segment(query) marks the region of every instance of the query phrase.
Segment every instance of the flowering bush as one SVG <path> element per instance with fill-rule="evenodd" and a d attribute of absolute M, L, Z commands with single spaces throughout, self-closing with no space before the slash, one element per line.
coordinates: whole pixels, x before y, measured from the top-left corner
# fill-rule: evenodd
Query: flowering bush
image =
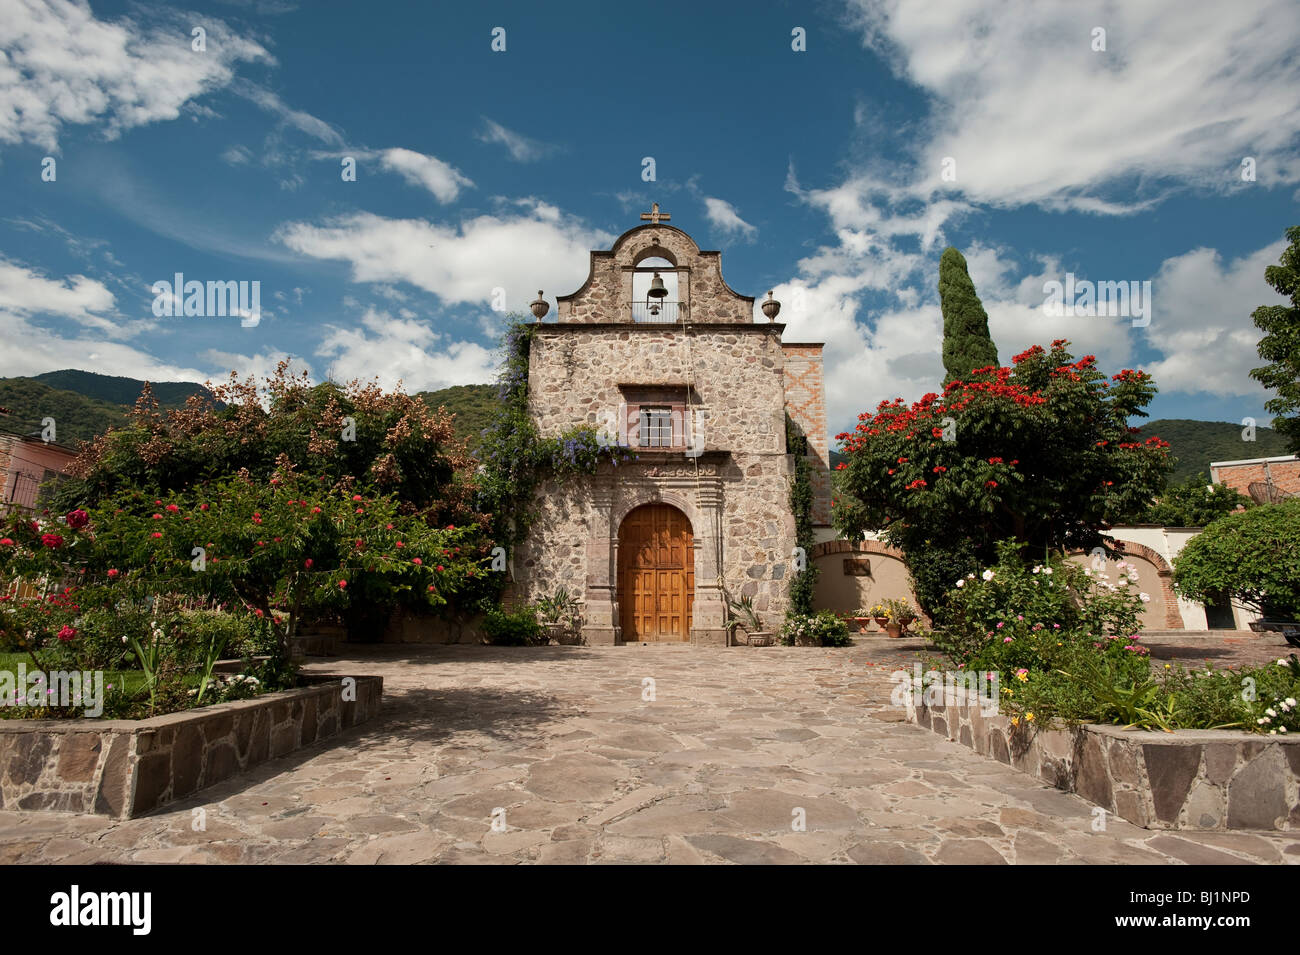
<path fill-rule="evenodd" d="M 782 642 L 788 646 L 796 645 L 802 640 L 811 640 L 817 645 L 831 647 L 849 646 L 852 642 L 847 624 L 832 611 L 823 610 L 812 615 L 794 614 L 788 615 L 781 632 Z"/>
<path fill-rule="evenodd" d="M 1127 419 L 1142 412 L 1156 392 L 1149 375 L 1126 369 L 1109 378 L 1097 369 L 1094 355 L 1074 360 L 1060 339 L 1048 351 L 1037 345 L 1014 358 L 1011 367 L 979 369 L 908 406 L 899 398 L 861 415 L 855 430 L 837 436 L 848 459 L 837 473 L 833 521 L 844 536 L 857 537 L 863 530 L 883 530 L 887 541 L 904 550 L 922 608 L 941 616 L 944 597 L 955 579 L 994 559 L 996 541 L 1013 538 L 1034 553 L 1098 546 L 1102 527 L 1142 513 L 1163 484 L 1168 467 L 1167 443 L 1155 437 L 1140 442 Z"/>
<path fill-rule="evenodd" d="M 1026 566 L 1015 541 L 1003 541 L 997 545 L 998 563 L 954 581 L 943 608 L 947 625 L 934 635 L 936 643 L 955 660 L 986 669 L 995 669 L 993 658 L 1015 633 L 1048 631 L 1053 633 L 1078 634 L 1095 641 L 1112 637 L 1128 637 L 1139 633 L 1141 608 L 1150 597 L 1136 590 L 1137 569 L 1123 559 L 1096 569 L 1056 557 L 1045 558 L 1044 563 Z"/>

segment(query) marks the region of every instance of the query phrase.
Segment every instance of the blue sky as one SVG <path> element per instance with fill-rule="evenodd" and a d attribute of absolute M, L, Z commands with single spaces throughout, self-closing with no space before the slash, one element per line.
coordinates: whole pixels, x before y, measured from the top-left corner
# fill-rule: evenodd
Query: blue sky
<path fill-rule="evenodd" d="M 1111 372 L 1133 365 L 1152 371 L 1161 390 L 1153 415 L 1266 423 L 1265 393 L 1246 373 L 1257 364 L 1252 309 L 1279 300 L 1263 282 L 1263 267 L 1277 262 L 1285 228 L 1299 222 L 1300 11 L 1294 2 L 1157 0 L 1120 4 L 897 0 L 788 3 L 341 4 L 274 0 L 170 5 L 0 0 L 0 332 L 0 375 L 27 375 L 67 367 L 171 381 L 267 371 L 286 355 L 318 377 L 372 376 L 416 390 L 491 380 L 503 315 L 490 308 L 496 288 L 520 311 L 541 287 L 552 301 L 582 284 L 591 248 L 605 248 L 655 200 L 704 247 L 721 249 L 728 284 L 749 295 L 775 288 L 789 340 L 825 341 L 832 434 L 883 398 L 917 398 L 940 380 L 937 261 L 948 243 L 965 251 L 1004 362 L 1030 344 L 1066 336 Z M 154 317 L 152 284 L 179 271 L 189 279 L 261 282 L 262 319 L 252 328 L 231 317 Z M 1127 318 L 1046 316 L 1042 284 L 1069 274 L 1091 281 L 1151 281 L 1153 312 L 1145 328 Z M 341 158 L 356 159 L 357 181 L 342 181 Z M 655 182 L 642 181 L 643 157 L 655 158 Z M 1254 159 L 1255 181 L 1242 181 L 1242 158 Z M 806 31 L 806 50 L 791 49 L 794 28 Z M 505 29 L 505 51 L 491 49 L 495 27 Z M 206 50 L 192 49 L 193 28 L 204 29 Z M 55 181 L 41 180 L 45 157 L 54 159 Z"/>

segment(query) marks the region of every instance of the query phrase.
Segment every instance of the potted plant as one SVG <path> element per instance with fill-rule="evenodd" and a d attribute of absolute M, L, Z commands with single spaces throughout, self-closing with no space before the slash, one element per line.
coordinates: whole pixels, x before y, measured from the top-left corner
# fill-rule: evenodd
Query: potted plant
<path fill-rule="evenodd" d="M 854 623 L 860 633 L 866 633 L 868 625 L 874 616 L 869 608 L 859 608 L 845 615 L 846 622 L 850 620 Z"/>
<path fill-rule="evenodd" d="M 884 602 L 888 611 L 889 620 L 886 625 L 886 631 L 891 638 L 901 637 L 906 631 L 907 626 L 916 619 L 916 613 L 907 600 L 901 599 L 891 599 Z"/>
<path fill-rule="evenodd" d="M 540 597 L 536 602 L 537 613 L 550 642 L 561 644 L 575 642 L 574 638 L 580 631 L 581 618 L 577 599 L 561 586 L 553 595 Z"/>
<path fill-rule="evenodd" d="M 748 646 L 770 646 L 773 641 L 773 632 L 764 630 L 761 620 L 754 610 L 752 598 L 748 596 L 742 596 L 738 602 L 728 598 L 727 604 L 729 613 L 729 618 L 726 625 L 729 636 L 734 639 L 736 629 L 746 630 Z"/>
<path fill-rule="evenodd" d="M 867 615 L 875 620 L 877 626 L 880 631 L 884 631 L 890 619 L 888 606 L 883 602 L 877 602 L 867 611 Z"/>

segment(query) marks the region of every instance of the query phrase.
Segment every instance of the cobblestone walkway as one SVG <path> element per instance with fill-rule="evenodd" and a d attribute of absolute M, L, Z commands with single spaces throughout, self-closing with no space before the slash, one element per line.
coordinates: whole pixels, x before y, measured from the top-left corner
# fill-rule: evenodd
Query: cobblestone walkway
<path fill-rule="evenodd" d="M 1112 816 L 1104 832 L 1092 831 L 1092 805 L 909 724 L 889 704 L 889 671 L 917 659 L 920 643 L 866 637 L 852 649 L 639 647 L 605 648 L 375 647 L 312 666 L 312 670 L 385 676 L 384 714 L 370 723 L 229 781 L 152 816 L 125 822 L 49 812 L 0 812 L 1 862 L 480 863 L 672 862 L 1025 863 L 1277 863 L 1300 861 L 1300 833 L 1177 833 L 1142 830 Z M 1208 640 L 1161 644 L 1181 659 L 1197 662 L 1203 652 L 1220 664 L 1287 653 L 1280 639 L 1246 645 Z M 196 808 L 206 814 L 206 830 L 192 829 Z M 807 831 L 791 830 L 801 814 Z"/>

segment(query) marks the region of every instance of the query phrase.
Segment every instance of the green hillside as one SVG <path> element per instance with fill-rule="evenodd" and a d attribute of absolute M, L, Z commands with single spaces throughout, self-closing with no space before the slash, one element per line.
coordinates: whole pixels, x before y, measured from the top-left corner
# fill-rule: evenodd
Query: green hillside
<path fill-rule="evenodd" d="M 66 369 L 33 376 L 33 380 L 57 389 L 71 391 L 84 396 L 115 404 L 133 406 L 140 395 L 144 382 L 138 379 L 116 376 L 110 376 L 73 369 Z M 182 406 L 190 395 L 206 391 L 202 384 L 191 382 L 149 382 L 155 397 L 162 406 Z"/>
<path fill-rule="evenodd" d="M 1209 476 L 1210 462 L 1288 455 L 1286 441 L 1271 428 L 1256 427 L 1254 442 L 1242 440 L 1243 425 L 1229 422 L 1212 422 L 1184 419 L 1161 419 L 1146 423 L 1140 430 L 1140 438 L 1144 440 L 1151 435 L 1157 435 L 1171 443 L 1170 452 L 1177 462 L 1169 480 L 1170 484 L 1181 483 L 1197 475 Z"/>
<path fill-rule="evenodd" d="M 481 431 L 488 426 L 497 403 L 497 386 L 490 384 L 454 386 L 434 391 L 416 393 L 431 408 L 445 407 L 448 412 L 455 415 L 454 424 L 457 436 L 468 441 L 471 449 L 477 448 Z"/>
<path fill-rule="evenodd" d="M 57 443 L 74 448 L 79 440 L 88 440 L 97 434 L 124 423 L 126 406 L 55 388 L 33 378 L 0 378 L 0 406 L 9 412 L 0 418 L 0 429 L 20 434 L 29 434 L 42 431 L 42 418 L 52 417 L 55 421 Z"/>

